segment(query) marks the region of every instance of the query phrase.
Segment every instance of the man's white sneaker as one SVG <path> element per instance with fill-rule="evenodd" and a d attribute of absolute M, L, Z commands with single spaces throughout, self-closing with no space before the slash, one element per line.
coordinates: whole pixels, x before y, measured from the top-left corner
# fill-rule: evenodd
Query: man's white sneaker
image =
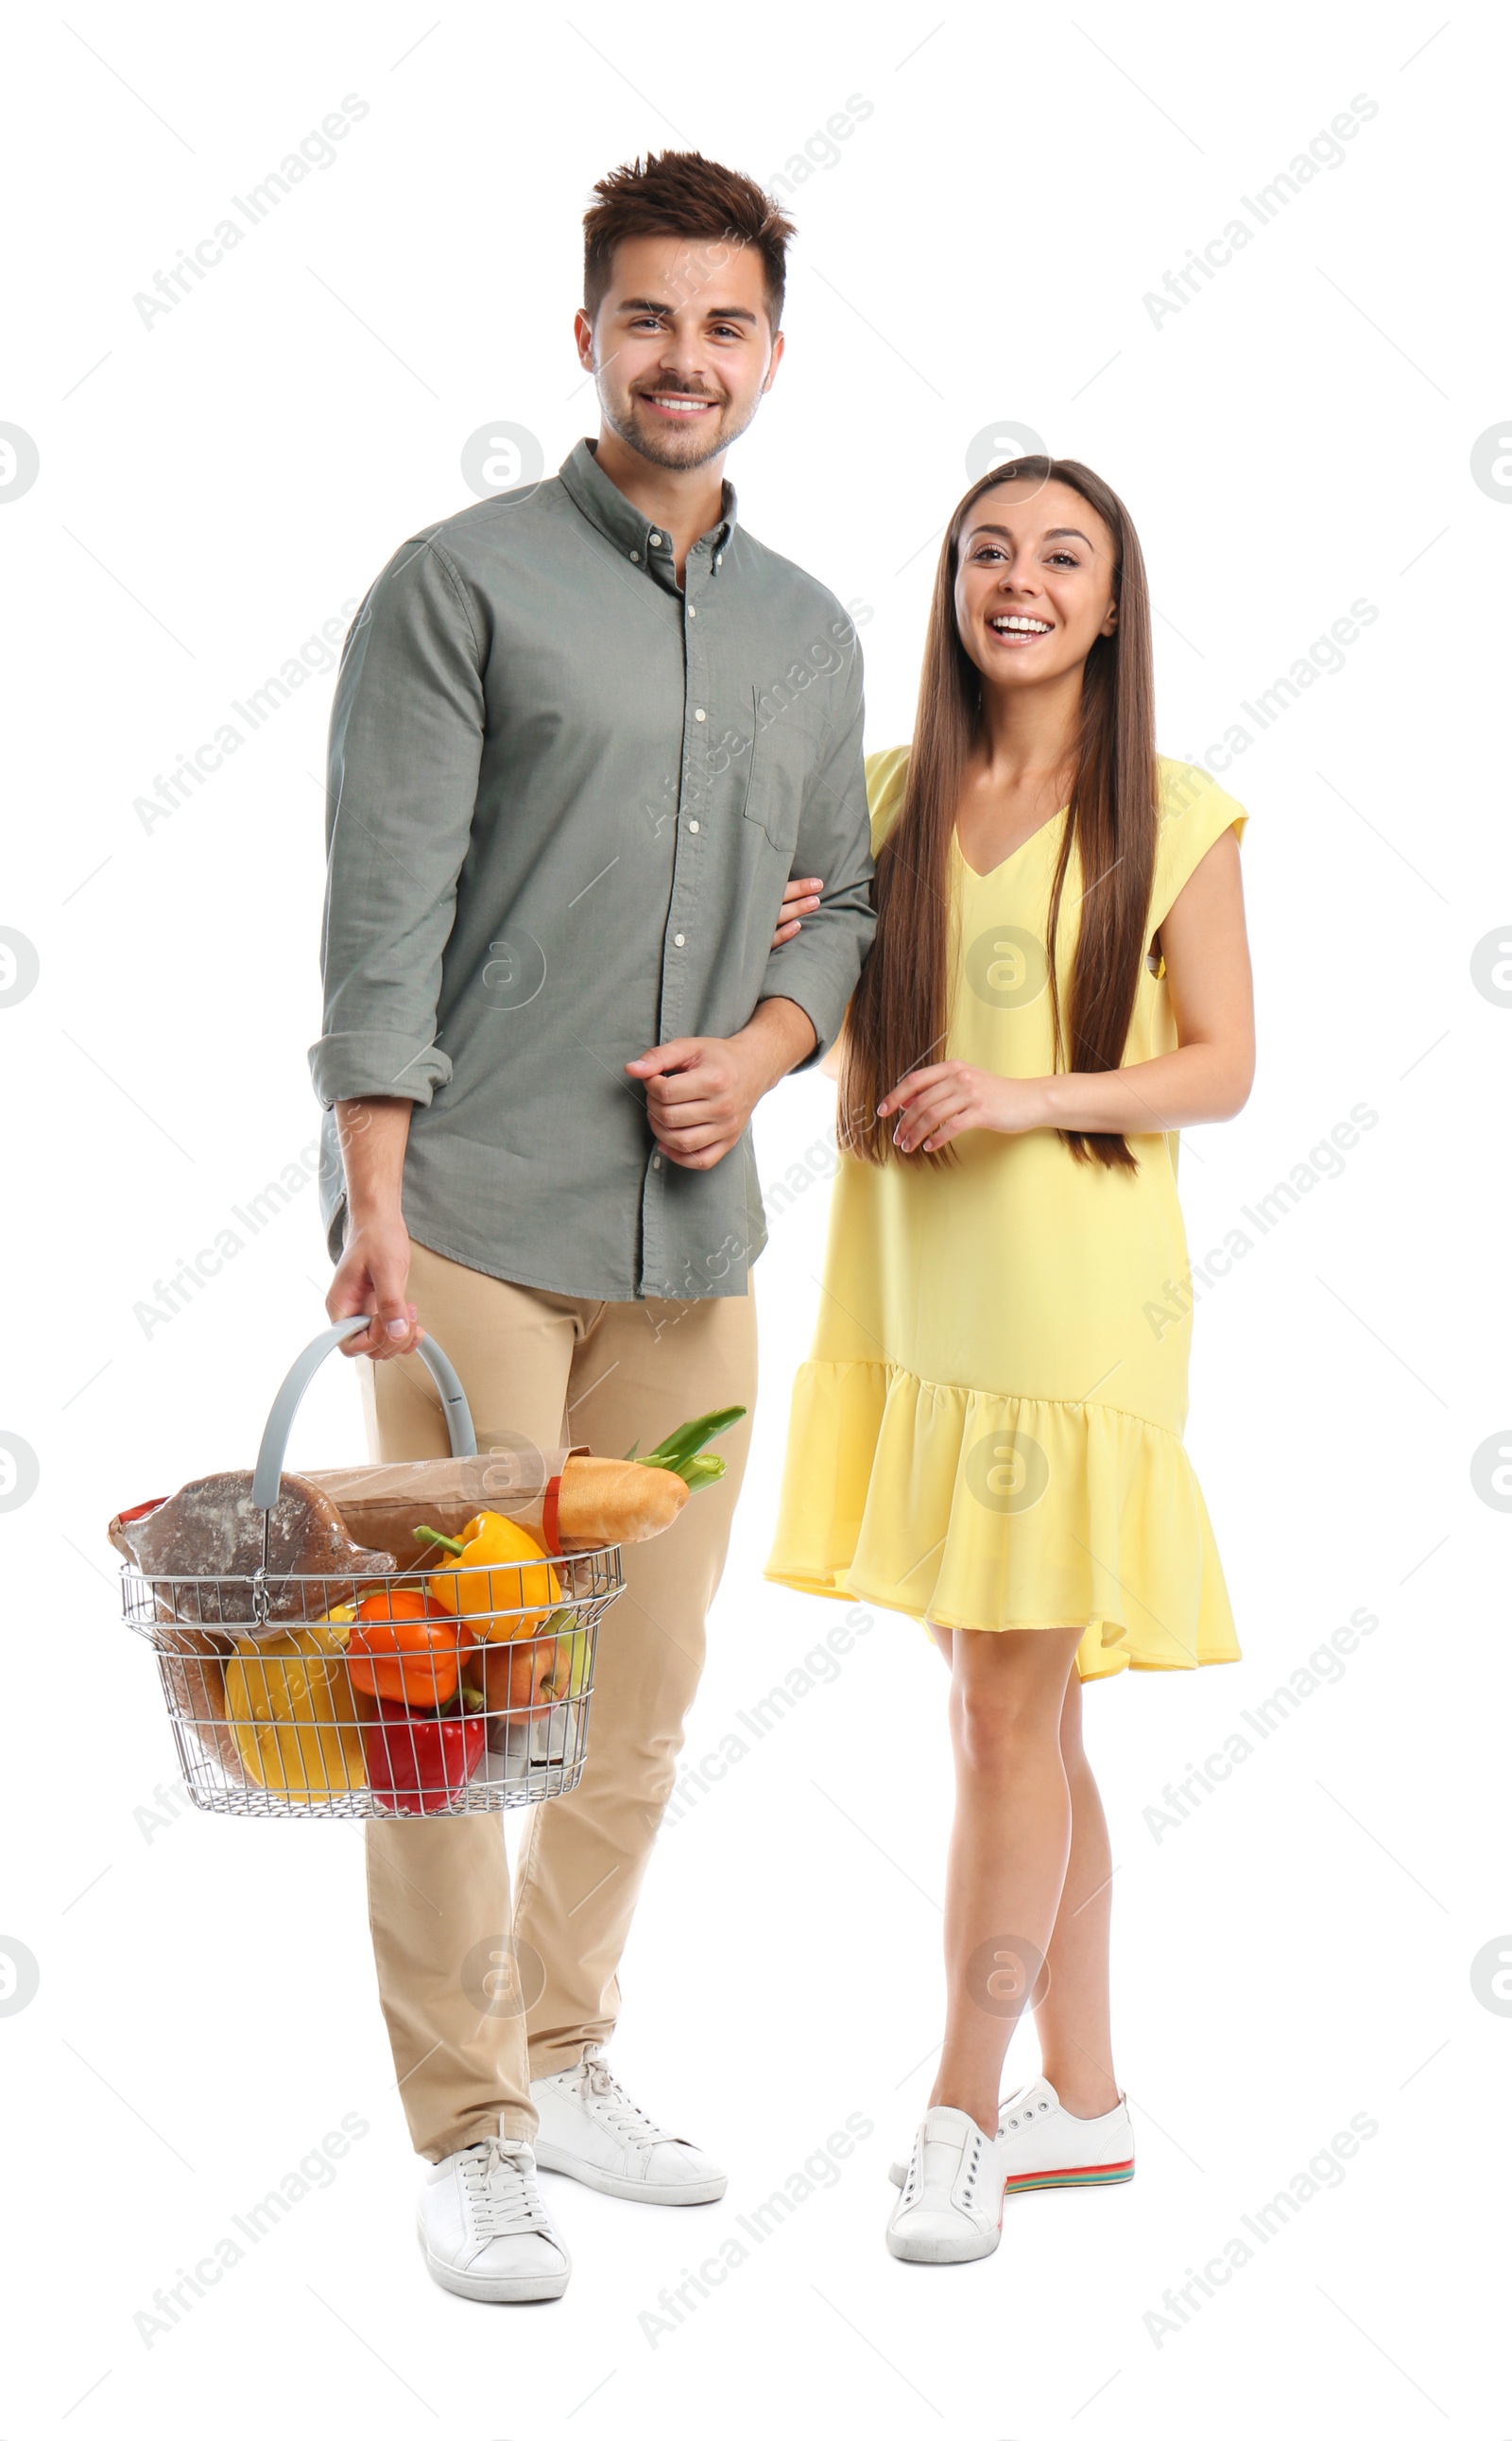
<path fill-rule="evenodd" d="M 1087 2120 L 1067 2112 L 1048 2079 L 1036 2078 L 1000 2104 L 998 2134 L 1006 2153 L 1005 2195 L 1059 2187 L 1101 2186 L 1128 2180 L 1134 2174 L 1134 2143 L 1125 2097 L 1112 2110 Z M 906 2165 L 894 2161 L 889 2173 L 894 2184 L 904 2185 Z"/>
<path fill-rule="evenodd" d="M 540 2167 L 569 2176 L 603 2194 L 632 2200 L 669 2206 L 717 2201 L 725 2193 L 728 2176 L 694 2145 L 659 2128 L 630 2098 L 610 2072 L 602 2046 L 590 2045 L 575 2067 L 531 2083 L 531 2093 L 540 2118 L 534 2155 Z"/>
<path fill-rule="evenodd" d="M 900 2260 L 931 2263 L 957 2263 L 982 2258 L 996 2251 L 1000 2237 L 1004 2149 L 1000 2140 L 987 2135 L 966 2113 L 946 2106 L 931 2106 L 918 2130 L 900 2197 L 886 2230 L 888 2250 Z"/>
<path fill-rule="evenodd" d="M 524 2302 L 561 2297 L 567 2284 L 571 2262 L 539 2196 L 531 2147 L 526 2143 L 491 2136 L 427 2167 L 418 2215 L 418 2236 L 432 2278 L 454 2294 L 484 2302 Z"/>

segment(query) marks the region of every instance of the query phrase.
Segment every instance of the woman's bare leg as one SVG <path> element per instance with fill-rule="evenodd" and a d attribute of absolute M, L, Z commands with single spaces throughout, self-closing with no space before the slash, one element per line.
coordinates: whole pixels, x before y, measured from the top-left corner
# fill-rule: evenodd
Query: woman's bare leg
<path fill-rule="evenodd" d="M 1081 1630 L 953 1631 L 949 1709 L 958 1784 L 945 1901 L 946 2030 L 931 2102 L 963 2109 L 988 2133 L 996 2133 L 1002 2063 L 1015 2025 L 1026 2007 L 1051 1940 L 1072 1844 L 1071 1797 L 1061 1744 L 1061 1716 Z"/>
<path fill-rule="evenodd" d="M 1096 2117 L 1114 2107 L 1120 2096 L 1111 2060 L 1108 1959 L 1112 1866 L 1105 1815 L 1081 1739 L 1081 1683 L 1073 1669 L 1067 1685 L 1060 1724 L 1060 1746 L 1071 1797 L 1071 1831 L 1070 1856 L 1048 1956 L 1049 1986 L 1035 2011 L 1044 2072 L 1065 2107 L 1075 2117 Z"/>

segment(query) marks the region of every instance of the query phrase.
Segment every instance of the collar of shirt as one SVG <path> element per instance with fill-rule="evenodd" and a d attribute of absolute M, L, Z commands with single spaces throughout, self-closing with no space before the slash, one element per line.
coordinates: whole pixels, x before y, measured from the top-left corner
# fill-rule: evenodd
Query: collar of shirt
<path fill-rule="evenodd" d="M 621 552 L 675 592 L 677 588 L 670 536 L 651 523 L 597 465 L 595 443 L 586 438 L 580 441 L 560 466 L 560 479 L 581 514 Z M 737 516 L 736 494 L 727 479 L 722 485 L 721 520 L 693 545 L 689 561 L 702 557 L 711 571 L 731 536 Z"/>

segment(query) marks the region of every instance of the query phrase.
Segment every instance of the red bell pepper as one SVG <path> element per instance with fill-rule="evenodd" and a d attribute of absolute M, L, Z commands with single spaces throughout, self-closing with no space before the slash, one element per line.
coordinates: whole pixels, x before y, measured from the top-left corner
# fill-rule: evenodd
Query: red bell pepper
<path fill-rule="evenodd" d="M 462 1704 L 479 1708 L 483 1699 L 475 1690 L 467 1689 L 460 1702 L 442 1713 L 414 1713 L 402 1703 L 379 1698 L 376 1718 L 365 1727 L 364 1741 L 369 1787 L 381 1802 L 398 1811 L 413 1814 L 442 1812 L 464 1788 L 484 1754 L 489 1727 L 480 1710 L 463 1710 Z"/>

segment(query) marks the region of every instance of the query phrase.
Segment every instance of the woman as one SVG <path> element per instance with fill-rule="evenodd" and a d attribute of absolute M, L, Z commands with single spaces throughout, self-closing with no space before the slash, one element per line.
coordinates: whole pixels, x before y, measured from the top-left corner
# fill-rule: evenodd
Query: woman
<path fill-rule="evenodd" d="M 925 1622 L 947 1665 L 957 1794 L 945 1902 L 946 2020 L 939 2071 L 887 2232 L 891 2251 L 909 2261 L 961 2262 L 996 2250 L 1005 2191 L 1131 2177 L 1132 2133 L 1112 2064 L 1107 1987 L 1110 1861 L 1106 1823 L 1080 1740 L 1080 1681 L 1129 1669 L 1184 1669 L 1240 1657 L 1216 1548 L 1180 1437 L 1187 1403 L 1189 1268 L 1176 1188 L 1177 1129 L 1238 1112 L 1252 1080 L 1252 1007 L 1236 841 L 1247 816 L 1202 772 L 1155 756 L 1148 590 L 1136 533 L 1118 497 L 1084 465 L 1033 456 L 975 483 L 951 517 L 936 580 L 912 747 L 869 757 L 879 929 L 842 1037 L 837 1177 L 817 1339 L 796 1383 L 778 1530 L 766 1575 L 801 1590 L 883 1604 Z M 1035 2006 L 1044 2071 L 999 2107 L 1004 2052 L 1023 2007 Z"/>

